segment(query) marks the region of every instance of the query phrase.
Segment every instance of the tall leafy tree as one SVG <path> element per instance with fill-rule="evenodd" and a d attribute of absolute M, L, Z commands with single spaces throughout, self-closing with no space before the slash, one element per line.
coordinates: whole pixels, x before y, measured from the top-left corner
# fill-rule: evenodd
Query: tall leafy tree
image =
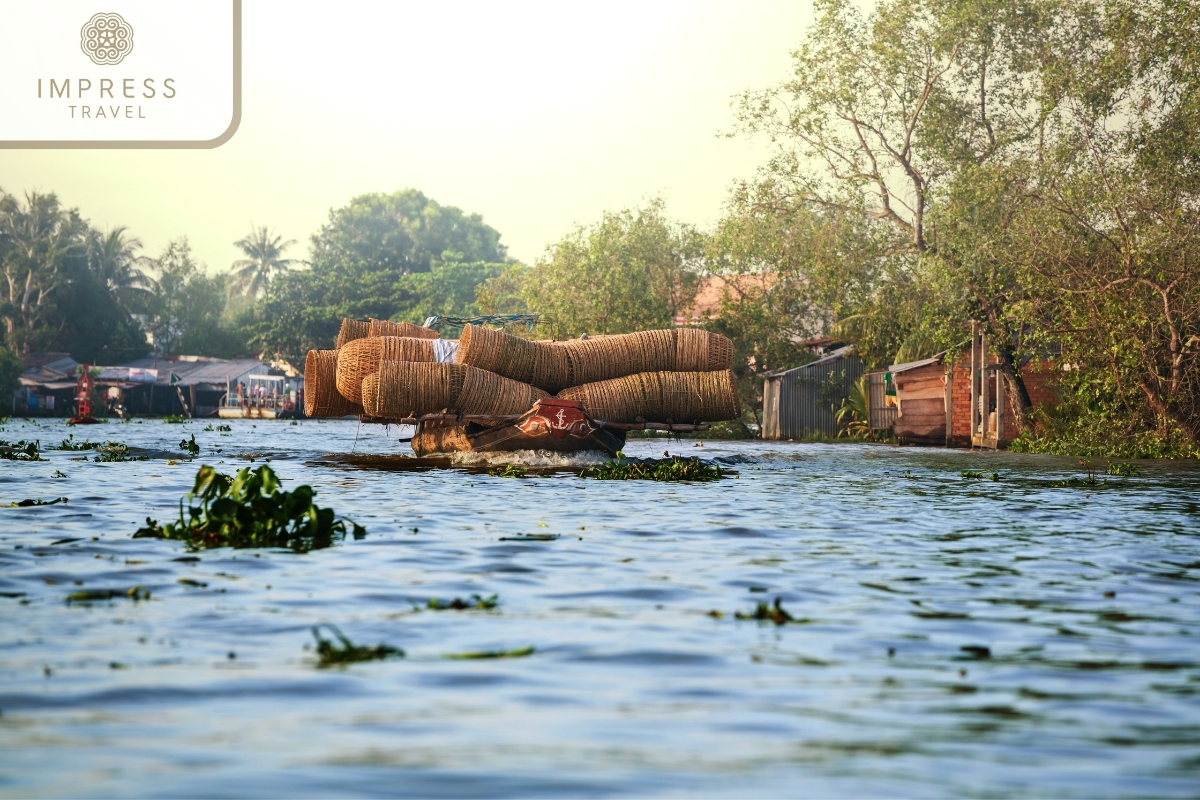
<path fill-rule="evenodd" d="M 258 227 L 252 226 L 251 234 L 233 243 L 245 254 L 246 258 L 235 261 L 232 265 L 230 289 L 250 297 L 256 298 L 263 294 L 273 278 L 278 274 L 300 262 L 295 259 L 284 258 L 282 253 L 295 244 L 295 240 L 283 241 L 282 236 L 276 235 L 265 226 Z"/>
<path fill-rule="evenodd" d="M 5 279 L 3 300 L 0 310 L 4 320 L 8 342 L 21 352 L 28 352 L 38 327 L 53 323 L 54 295 L 68 280 L 72 266 L 77 266 L 83 255 L 86 225 L 75 210 L 64 209 L 55 194 L 26 193 L 24 204 L 11 195 L 0 196 L 0 236 L 6 245 L 1 268 Z"/>
<path fill-rule="evenodd" d="M 705 237 L 694 228 L 668 219 L 664 202 L 659 197 L 638 208 L 607 213 L 593 226 L 580 226 L 554 245 L 523 276 L 520 295 L 528 309 L 547 315 L 542 330 L 558 338 L 571 338 L 583 333 L 608 334 L 673 326 L 675 317 L 691 304 L 703 264 Z"/>

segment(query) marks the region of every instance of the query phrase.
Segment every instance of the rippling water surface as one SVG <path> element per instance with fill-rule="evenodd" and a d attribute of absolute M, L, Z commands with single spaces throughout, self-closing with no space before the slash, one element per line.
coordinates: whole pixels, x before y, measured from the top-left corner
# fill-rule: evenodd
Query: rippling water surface
<path fill-rule="evenodd" d="M 1052 485 L 1086 472 L 1074 459 L 854 445 L 635 441 L 627 453 L 659 456 L 663 449 L 732 461 L 738 475 L 709 485 L 589 481 L 567 472 L 512 480 L 458 469 L 406 472 L 337 463 L 328 453 L 405 453 L 395 434 L 349 422 L 233 422 L 231 434 L 148 421 L 69 431 L 177 454 L 180 434 L 195 434 L 207 462 L 228 470 L 268 457 L 288 488 L 310 482 L 324 504 L 368 527 L 368 538 L 313 553 L 217 550 L 191 554 L 179 543 L 129 538 L 148 514 L 166 521 L 190 486 L 197 464 L 83 462 L 81 453 L 48 451 L 42 463 L 0 462 L 0 502 L 68 496 L 68 504 L 0 511 L 0 795 L 241 795 L 580 796 L 615 795 L 1196 796 L 1200 781 L 1200 472 L 1194 464 L 1142 462 L 1139 474 L 1095 487 Z M 310 627 L 332 622 L 357 643 L 402 646 L 406 659 L 317 670 Z M 8 423 L 0 437 L 56 444 L 70 432 L 60 423 Z M 151 600 L 67 604 L 72 590 L 149 588 Z M 499 594 L 494 611 L 418 611 L 428 600 Z M 797 621 L 784 626 L 733 618 L 777 597 Z M 445 654 L 532 647 L 531 657 L 448 661 Z M 962 479 L 963 469 L 1000 472 L 1000 482 Z M 513 541 L 515 534 L 558 534 L 549 541 Z"/>

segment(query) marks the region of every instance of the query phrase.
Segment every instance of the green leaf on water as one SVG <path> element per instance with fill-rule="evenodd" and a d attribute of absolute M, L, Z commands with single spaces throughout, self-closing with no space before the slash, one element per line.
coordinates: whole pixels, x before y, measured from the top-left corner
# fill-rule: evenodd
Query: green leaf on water
<path fill-rule="evenodd" d="M 442 658 L 454 660 L 494 659 L 511 658 L 518 658 L 532 655 L 536 651 L 533 646 L 523 648 L 508 650 L 486 651 L 476 651 L 453 654 L 445 654 Z"/>

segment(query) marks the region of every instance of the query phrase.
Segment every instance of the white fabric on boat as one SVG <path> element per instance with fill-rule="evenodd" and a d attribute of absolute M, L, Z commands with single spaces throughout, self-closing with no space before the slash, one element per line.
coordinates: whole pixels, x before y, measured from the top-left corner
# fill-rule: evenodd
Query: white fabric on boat
<path fill-rule="evenodd" d="M 457 340 L 437 339 L 431 340 L 433 344 L 435 357 L 438 363 L 452 363 L 454 362 L 459 343 Z"/>

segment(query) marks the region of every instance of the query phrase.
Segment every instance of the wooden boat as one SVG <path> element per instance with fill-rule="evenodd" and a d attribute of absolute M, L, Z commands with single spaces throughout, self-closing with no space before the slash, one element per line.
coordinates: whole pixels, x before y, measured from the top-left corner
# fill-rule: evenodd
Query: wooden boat
<path fill-rule="evenodd" d="M 416 425 L 417 429 L 410 441 L 414 453 L 419 456 L 453 452 L 486 452 L 528 450 L 546 450 L 560 452 L 598 450 L 613 455 L 623 449 L 628 430 L 649 429 L 684 432 L 707 430 L 707 424 L 615 423 L 592 419 L 580 402 L 553 398 L 539 399 L 525 414 L 504 416 L 478 415 L 460 415 L 448 412 L 398 420 L 363 420 L 378 422 Z"/>

